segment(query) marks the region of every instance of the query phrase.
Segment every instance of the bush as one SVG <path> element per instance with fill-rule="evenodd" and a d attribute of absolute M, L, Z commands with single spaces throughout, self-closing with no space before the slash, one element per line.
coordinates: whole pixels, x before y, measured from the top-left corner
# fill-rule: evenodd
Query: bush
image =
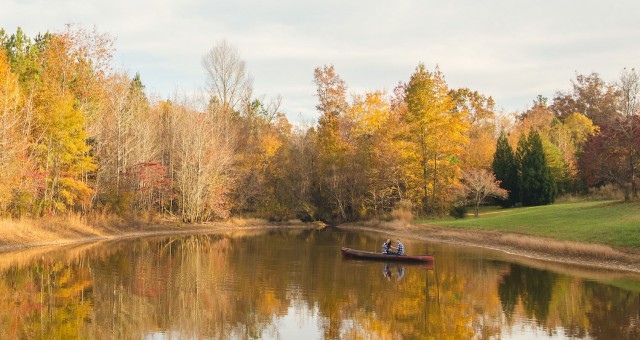
<path fill-rule="evenodd" d="M 411 201 L 407 200 L 400 200 L 396 205 L 394 209 L 391 213 L 392 220 L 400 221 L 406 224 L 410 224 L 414 220 L 413 209 L 413 205 Z"/>
<path fill-rule="evenodd" d="M 316 208 L 310 204 L 304 203 L 300 209 L 296 212 L 296 217 L 299 219 L 303 222 L 312 222 L 316 220 Z"/>
<path fill-rule="evenodd" d="M 269 201 L 265 203 L 263 207 L 262 207 L 260 215 L 265 217 L 270 222 L 282 222 L 294 218 L 293 212 L 286 206 L 278 202 L 273 201 Z"/>
<path fill-rule="evenodd" d="M 123 191 L 116 193 L 117 192 L 105 194 L 102 198 L 102 202 L 107 211 L 115 214 L 120 217 L 131 217 L 132 213 L 132 208 L 134 197 L 132 192 L 128 191 Z"/>
<path fill-rule="evenodd" d="M 465 218 L 467 211 L 468 208 L 466 206 L 460 205 L 456 205 L 455 207 L 454 205 L 450 211 L 450 215 L 455 218 L 457 219 L 460 218 Z"/>
<path fill-rule="evenodd" d="M 13 196 L 11 201 L 9 203 L 9 211 L 11 212 L 11 216 L 15 218 L 19 218 L 28 214 L 33 209 L 34 205 L 34 197 L 27 192 L 21 191 L 16 191 Z"/>
<path fill-rule="evenodd" d="M 624 192 L 617 185 L 611 184 L 607 184 L 602 186 L 589 189 L 589 199 L 592 200 L 624 200 Z"/>

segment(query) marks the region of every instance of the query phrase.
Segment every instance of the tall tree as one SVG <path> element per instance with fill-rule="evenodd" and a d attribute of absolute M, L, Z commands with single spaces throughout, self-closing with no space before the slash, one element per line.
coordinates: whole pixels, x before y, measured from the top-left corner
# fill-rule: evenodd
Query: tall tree
<path fill-rule="evenodd" d="M 4 50 L 0 50 L 0 213 L 6 212 L 11 201 L 15 195 L 19 195 L 24 183 L 22 179 L 27 173 L 30 166 L 30 161 L 27 156 L 28 136 L 28 128 L 30 121 L 25 113 L 24 100 L 19 84 L 18 77 L 12 73 Z"/>
<path fill-rule="evenodd" d="M 38 213 L 64 211 L 69 208 L 87 203 L 91 190 L 84 180 L 84 174 L 95 169 L 96 165 L 89 153 L 90 147 L 86 144 L 85 115 L 76 105 L 74 94 L 76 74 L 73 68 L 75 64 L 82 64 L 82 59 L 74 58 L 72 41 L 65 35 L 54 35 L 43 52 L 42 61 L 41 85 L 37 88 L 34 101 L 34 120 L 32 137 L 36 156 L 41 171 L 46 174 L 44 186 L 40 196 Z"/>
<path fill-rule="evenodd" d="M 614 114 L 613 118 L 601 123 L 599 134 L 587 141 L 580 158 L 582 173 L 589 185 L 597 185 L 607 183 L 614 183 L 623 191 L 625 200 L 629 200 L 638 196 L 638 170 L 640 164 L 640 76 L 634 69 L 624 71 L 617 86 L 617 90 L 620 95 L 619 110 Z"/>
<path fill-rule="evenodd" d="M 228 121 L 229 114 L 220 108 L 210 108 L 208 113 L 196 110 L 190 105 L 184 103 L 171 105 L 169 114 L 176 116 L 174 151 L 175 159 L 174 172 L 173 176 L 178 194 L 179 214 L 183 222 L 202 222 L 214 217 L 229 217 L 228 195 L 233 183 L 232 175 L 234 158 L 235 142 L 235 133 L 230 128 Z"/>
<path fill-rule="evenodd" d="M 498 198 L 499 204 L 504 207 L 510 207 L 516 204 L 520 199 L 519 181 L 518 172 L 518 167 L 516 163 L 513 150 L 509 144 L 506 134 L 503 129 L 498 139 L 492 165 L 492 168 L 497 180 L 500 181 L 500 187 L 504 189 L 508 192 L 508 198 Z"/>
<path fill-rule="evenodd" d="M 428 71 L 421 62 L 412 75 L 406 89 L 405 99 L 407 104 L 408 112 L 406 116 L 407 122 L 410 126 L 410 139 L 416 144 L 422 175 L 419 185 L 422 191 L 422 206 L 425 211 L 441 211 L 446 208 L 439 203 L 444 203 L 448 200 L 444 189 L 451 185 L 458 176 L 459 164 L 459 158 L 468 139 L 464 134 L 467 128 L 463 113 L 454 111 L 455 104 L 449 95 L 449 90 L 443 75 L 438 68 L 433 72 Z"/>
<path fill-rule="evenodd" d="M 536 131 L 531 131 L 527 139 L 525 148 L 521 160 L 521 184 L 520 186 L 523 206 L 532 206 L 549 204 L 554 202 L 557 194 L 557 187 L 547 163 L 540 136 Z"/>
<path fill-rule="evenodd" d="M 617 110 L 617 105 L 619 94 L 614 85 L 606 83 L 597 73 L 592 73 L 588 75 L 577 74 L 575 80 L 572 80 L 572 90 L 569 92 L 559 92 L 553 100 L 551 108 L 555 114 L 562 120 L 573 113 L 577 112 L 592 120 L 596 125 L 600 125 L 612 117 Z"/>
<path fill-rule="evenodd" d="M 213 47 L 202 59 L 202 64 L 208 77 L 208 83 L 210 98 L 213 103 L 221 107 L 223 111 L 231 113 L 238 110 L 240 103 L 251 97 L 252 87 L 252 80 L 246 70 L 245 62 L 241 58 L 237 48 L 232 45 L 226 40 L 222 40 Z"/>
<path fill-rule="evenodd" d="M 394 113 L 383 92 L 377 91 L 354 97 L 353 103 L 347 111 L 347 118 L 350 129 L 349 136 L 354 149 L 350 157 L 353 170 L 349 172 L 349 192 L 352 197 L 350 205 L 359 207 L 362 215 L 376 216 L 380 217 L 384 214 L 390 212 L 397 202 L 403 198 L 403 159 L 401 150 L 403 143 L 400 139 L 402 127 L 400 117 Z"/>
<path fill-rule="evenodd" d="M 477 91 L 472 91 L 468 88 L 452 89 L 449 94 L 456 105 L 455 110 L 464 114 L 468 127 L 466 134 L 470 140 L 462 155 L 463 164 L 462 167 L 467 169 L 480 168 L 490 169 L 494 151 L 496 126 L 494 110 L 495 103 L 492 97 L 487 97 L 481 94 Z"/>
<path fill-rule="evenodd" d="M 122 205 L 137 209 L 142 206 L 126 200 L 134 193 L 129 174 L 134 167 L 139 170 L 141 164 L 160 161 L 159 147 L 157 141 L 160 125 L 158 119 L 152 114 L 149 102 L 144 92 L 144 87 L 138 73 L 131 79 L 127 73 L 113 74 L 106 83 L 105 98 L 100 115 L 93 124 L 93 153 L 100 166 L 96 174 L 94 186 L 96 190 L 94 201 L 107 205 L 115 205 L 119 211 Z M 144 209 L 148 209 L 150 204 L 144 203 Z M 115 201 L 123 201 L 120 205 Z"/>
<path fill-rule="evenodd" d="M 350 148 L 347 138 L 347 129 L 344 119 L 344 114 L 348 107 L 346 99 L 346 85 L 336 72 L 333 65 L 326 66 L 314 69 L 314 81 L 319 102 L 316 107 L 321 114 L 317 131 L 319 159 L 317 168 L 319 181 L 317 187 L 316 202 L 321 211 L 326 211 L 326 218 L 341 220 L 348 219 L 353 211 L 348 204 L 348 180 L 349 164 L 347 154 Z M 324 203 L 329 204 L 326 208 Z"/>

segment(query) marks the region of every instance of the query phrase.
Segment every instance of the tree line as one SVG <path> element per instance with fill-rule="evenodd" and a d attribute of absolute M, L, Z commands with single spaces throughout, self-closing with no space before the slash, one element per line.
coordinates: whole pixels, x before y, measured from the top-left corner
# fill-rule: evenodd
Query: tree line
<path fill-rule="evenodd" d="M 320 220 L 335 222 L 371 218 L 386 218 L 401 210 L 417 214 L 445 214 L 472 201 L 482 200 L 488 193 L 480 181 L 502 186 L 503 206 L 552 204 L 557 194 L 586 193 L 592 187 L 611 183 L 623 190 L 626 201 L 637 198 L 637 171 L 639 159 L 638 106 L 640 79 L 637 71 L 624 69 L 619 80 L 608 84 L 596 74 L 578 75 L 567 92 L 558 92 L 552 100 L 538 96 L 527 111 L 511 114 L 497 111 L 493 99 L 469 88 L 450 89 L 440 68 L 430 70 L 421 62 L 407 81 L 402 81 L 391 91 L 352 92 L 331 64 L 314 69 L 319 118 L 317 124 L 307 128 L 292 125 L 280 109 L 280 99 L 253 95 L 252 79 L 236 47 L 223 40 L 203 56 L 202 65 L 208 81 L 200 96 L 160 98 L 147 94 L 140 75 L 114 69 L 111 64 L 114 42 L 110 35 L 69 25 L 64 31 L 28 37 L 20 28 L 11 35 L 0 29 L 0 212 L 5 216 L 43 216 L 52 214 L 105 212 L 133 218 L 143 213 L 170 215 L 186 222 L 200 222 L 237 215 L 262 217 L 277 221 L 295 218 L 305 221 Z"/>

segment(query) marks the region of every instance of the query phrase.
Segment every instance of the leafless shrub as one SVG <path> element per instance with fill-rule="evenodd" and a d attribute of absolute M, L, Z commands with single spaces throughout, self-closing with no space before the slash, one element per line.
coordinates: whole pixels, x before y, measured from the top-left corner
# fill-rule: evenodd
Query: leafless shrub
<path fill-rule="evenodd" d="M 616 185 L 608 184 L 600 187 L 591 188 L 589 191 L 589 200 L 624 200 L 624 192 Z"/>

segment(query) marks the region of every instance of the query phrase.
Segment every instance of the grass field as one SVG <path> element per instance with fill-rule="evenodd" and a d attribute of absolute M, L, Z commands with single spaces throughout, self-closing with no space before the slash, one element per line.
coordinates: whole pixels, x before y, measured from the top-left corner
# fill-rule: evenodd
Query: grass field
<path fill-rule="evenodd" d="M 594 202 L 564 203 L 545 206 L 504 209 L 493 207 L 487 207 L 481 210 L 479 218 L 474 218 L 472 214 L 463 219 L 420 219 L 415 222 L 441 226 L 507 232 L 554 238 L 560 240 L 595 243 L 627 248 L 640 248 L 640 203 L 623 203 L 616 201 L 598 201 Z"/>

